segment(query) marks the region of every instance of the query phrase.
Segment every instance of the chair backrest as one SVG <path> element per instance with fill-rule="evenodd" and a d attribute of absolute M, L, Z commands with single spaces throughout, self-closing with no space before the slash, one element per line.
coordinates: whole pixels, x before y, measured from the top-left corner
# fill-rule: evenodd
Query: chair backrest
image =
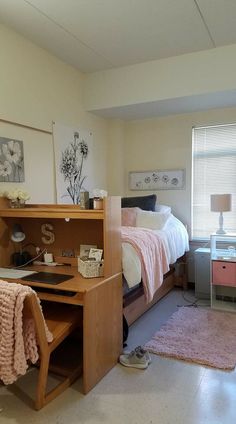
<path fill-rule="evenodd" d="M 37 294 L 36 293 L 32 293 L 25 297 L 24 304 L 23 313 L 24 317 L 31 318 L 33 318 L 34 321 L 37 338 L 41 353 L 42 352 L 44 351 L 42 350 L 48 347 L 48 345 L 45 328 L 45 324 L 43 314 L 39 303 L 37 298 Z"/>

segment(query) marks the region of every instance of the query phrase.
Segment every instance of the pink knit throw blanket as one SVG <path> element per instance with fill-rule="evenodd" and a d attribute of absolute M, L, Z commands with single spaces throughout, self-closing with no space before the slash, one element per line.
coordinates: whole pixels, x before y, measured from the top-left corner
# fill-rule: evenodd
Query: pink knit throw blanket
<path fill-rule="evenodd" d="M 144 292 L 147 303 L 151 301 L 156 291 L 161 285 L 163 281 L 163 274 L 169 271 L 168 254 L 168 248 L 163 238 L 149 229 L 133 227 L 122 227 L 121 232 L 122 238 L 122 242 L 130 243 L 136 251 L 141 261 L 141 273 Z"/>
<path fill-rule="evenodd" d="M 29 287 L 14 283 L 10 283 L 0 280 L 0 380 L 2 380 L 4 384 L 10 384 L 14 382 L 18 376 L 25 374 L 28 366 L 27 361 L 34 363 L 38 360 L 38 352 L 36 334 L 33 319 L 23 319 L 23 310 L 24 300 L 26 296 L 35 292 Z M 46 335 L 48 342 L 51 342 L 53 338 L 45 324 Z"/>

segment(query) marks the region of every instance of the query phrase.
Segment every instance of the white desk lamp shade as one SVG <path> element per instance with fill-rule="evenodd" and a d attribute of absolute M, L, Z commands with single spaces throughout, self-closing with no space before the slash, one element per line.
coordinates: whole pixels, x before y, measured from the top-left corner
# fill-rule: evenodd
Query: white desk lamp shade
<path fill-rule="evenodd" d="M 23 231 L 21 226 L 19 224 L 15 224 L 13 228 L 13 231 L 11 235 L 11 240 L 15 242 L 22 242 L 25 238 L 26 237 Z"/>
<path fill-rule="evenodd" d="M 219 221 L 219 229 L 215 232 L 218 234 L 225 234 L 226 232 L 223 228 L 223 212 L 231 211 L 232 205 L 232 195 L 230 194 L 214 194 L 212 195 L 211 196 L 211 211 L 216 212 L 220 212 Z"/>

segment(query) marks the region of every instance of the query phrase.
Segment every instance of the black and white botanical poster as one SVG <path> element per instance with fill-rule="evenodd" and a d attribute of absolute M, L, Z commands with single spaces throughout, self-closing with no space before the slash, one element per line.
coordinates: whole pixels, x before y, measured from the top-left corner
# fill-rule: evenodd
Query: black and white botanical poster
<path fill-rule="evenodd" d="M 94 187 L 93 182 L 93 140 L 91 131 L 68 127 L 57 123 L 56 122 L 53 126 L 54 150 L 55 154 L 56 181 L 57 199 L 57 203 L 70 204 L 80 204 L 80 191 L 92 191 Z"/>
<path fill-rule="evenodd" d="M 176 169 L 174 170 L 165 170 L 143 171 L 133 171 L 129 173 L 129 186 L 130 190 L 165 190 L 170 189 L 168 190 L 184 189 L 185 185 L 185 169 Z"/>
<path fill-rule="evenodd" d="M 20 183 L 25 181 L 24 168 L 24 158 L 23 145 L 23 141 L 1 137 L 0 138 L 0 182 L 9 182 Z"/>

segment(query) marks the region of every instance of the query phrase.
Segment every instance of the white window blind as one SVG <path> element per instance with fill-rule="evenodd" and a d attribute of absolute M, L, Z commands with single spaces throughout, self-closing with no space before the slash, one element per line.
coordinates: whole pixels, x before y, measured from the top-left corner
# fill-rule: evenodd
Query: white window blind
<path fill-rule="evenodd" d="M 224 228 L 230 232 L 236 232 L 236 124 L 230 124 L 224 125 L 196 128 L 193 129 L 193 152 L 192 175 L 192 238 L 208 238 L 210 234 L 214 232 L 218 229 L 219 213 L 210 211 L 210 194 L 217 194 L 232 193 L 232 212 L 224 212 Z"/>

